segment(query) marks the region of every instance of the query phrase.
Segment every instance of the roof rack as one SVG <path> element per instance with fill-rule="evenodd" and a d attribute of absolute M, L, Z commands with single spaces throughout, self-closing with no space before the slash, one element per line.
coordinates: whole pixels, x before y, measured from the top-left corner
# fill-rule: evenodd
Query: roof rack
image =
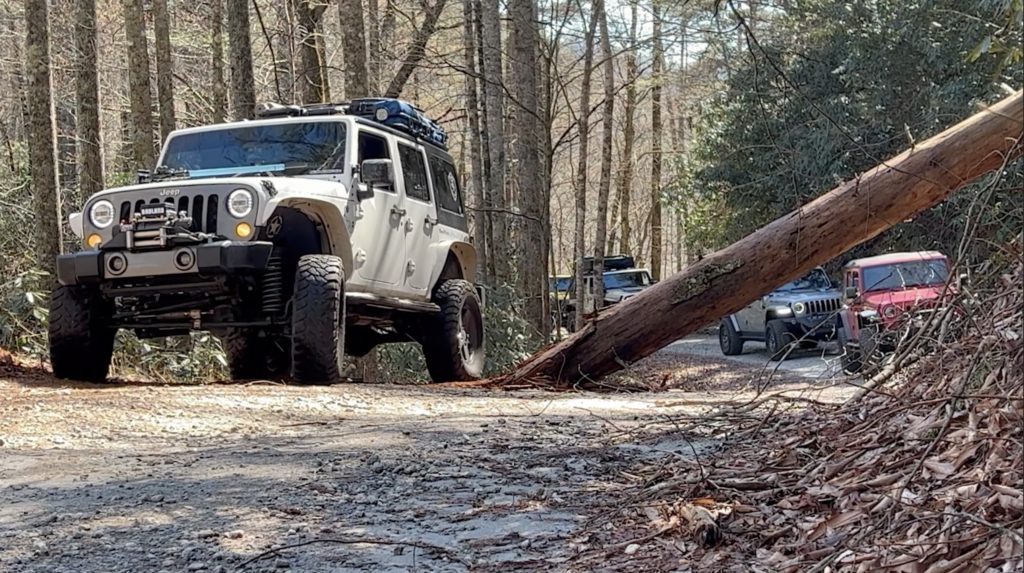
<path fill-rule="evenodd" d="M 297 117 L 342 114 L 355 116 L 371 120 L 447 150 L 447 134 L 436 122 L 426 117 L 422 111 L 406 101 L 395 98 L 364 98 L 345 102 L 302 105 L 285 105 L 269 102 L 261 105 L 256 114 L 258 119 L 267 119 L 281 117 Z"/>

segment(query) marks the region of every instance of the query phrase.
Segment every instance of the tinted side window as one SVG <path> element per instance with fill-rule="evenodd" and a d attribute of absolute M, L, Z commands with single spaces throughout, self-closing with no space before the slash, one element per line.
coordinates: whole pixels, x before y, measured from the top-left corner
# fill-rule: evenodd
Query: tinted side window
<path fill-rule="evenodd" d="M 358 138 L 358 161 L 360 166 L 364 160 L 371 159 L 391 159 L 388 143 L 385 138 L 366 132 L 360 131 Z M 394 192 L 393 186 L 378 186 L 375 188 Z"/>
<path fill-rule="evenodd" d="M 439 157 L 434 156 L 430 157 L 430 164 L 433 186 L 441 208 L 452 213 L 463 215 L 463 204 L 457 176 L 453 164 Z"/>
<path fill-rule="evenodd" d="M 430 203 L 430 194 L 427 179 L 426 167 L 423 155 L 418 149 L 404 145 L 399 145 L 399 154 L 402 166 L 403 178 L 405 183 L 406 195 L 411 198 Z"/>

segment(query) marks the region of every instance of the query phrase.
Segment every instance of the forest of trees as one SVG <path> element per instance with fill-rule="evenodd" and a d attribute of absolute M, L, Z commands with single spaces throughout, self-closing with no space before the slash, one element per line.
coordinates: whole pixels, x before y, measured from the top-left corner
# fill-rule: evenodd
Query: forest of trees
<path fill-rule="evenodd" d="M 132 183 L 137 169 L 152 169 L 161 142 L 172 129 L 251 117 L 258 102 L 313 103 L 380 95 L 404 98 L 423 109 L 447 129 L 469 202 L 482 282 L 508 297 L 491 340 L 507 344 L 507 361 L 520 357 L 548 337 L 547 276 L 570 273 L 583 256 L 630 253 L 657 278 L 672 274 L 882 160 L 930 136 L 1023 85 L 1020 0 L 644 0 L 571 2 L 559 0 L 199 0 L 27 0 L 0 3 L 0 346 L 37 350 L 44 344 L 45 299 L 56 253 L 79 248 L 65 220 L 89 195 L 107 187 Z M 965 222 L 963 214 L 977 194 L 965 193 L 861 246 L 865 250 L 953 247 Z M 1007 239 L 1024 226 L 1019 162 L 984 200 L 1000 207 L 981 227 L 991 245 Z M 190 372 L 196 368 L 173 357 L 168 367 Z"/>

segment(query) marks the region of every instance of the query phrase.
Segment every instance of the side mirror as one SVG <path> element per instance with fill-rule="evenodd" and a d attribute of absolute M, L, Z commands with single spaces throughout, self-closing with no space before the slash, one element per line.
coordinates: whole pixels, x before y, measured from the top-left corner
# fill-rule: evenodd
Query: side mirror
<path fill-rule="evenodd" d="M 844 292 L 844 296 L 849 299 L 855 299 L 858 295 L 857 288 L 851 286 L 845 288 Z"/>
<path fill-rule="evenodd" d="M 392 186 L 394 183 L 393 161 L 389 159 L 367 159 L 361 164 L 360 171 L 360 180 L 371 188 L 379 186 L 381 187 Z"/>

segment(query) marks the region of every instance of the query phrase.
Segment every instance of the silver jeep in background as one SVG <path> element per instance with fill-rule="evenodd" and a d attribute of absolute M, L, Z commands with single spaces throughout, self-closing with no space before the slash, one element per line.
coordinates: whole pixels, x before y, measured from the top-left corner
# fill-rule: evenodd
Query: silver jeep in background
<path fill-rule="evenodd" d="M 416 341 L 423 347 L 429 373 L 434 381 L 467 380 L 481 376 L 485 365 L 481 301 L 474 286 L 476 255 L 470 240 L 459 180 L 442 130 L 409 104 L 396 99 L 370 99 L 308 107 L 266 105 L 255 120 L 183 129 L 170 133 L 154 172 L 141 172 L 139 184 L 102 191 L 87 199 L 82 212 L 70 216 L 71 227 L 87 246 L 83 251 L 57 257 L 58 285 L 52 293 L 49 325 L 50 357 L 56 377 L 99 382 L 107 376 L 116 331 L 131 330 L 140 338 L 165 337 L 202 329 L 222 338 L 233 379 L 293 377 L 299 383 L 334 383 L 343 379 L 343 355 L 363 356 L 382 343 Z"/>
<path fill-rule="evenodd" d="M 821 267 L 817 267 L 801 278 L 786 284 L 748 305 L 741 310 L 722 319 L 719 328 L 719 340 L 722 353 L 729 356 L 742 354 L 745 341 L 764 341 L 772 360 L 785 359 L 792 346 L 815 347 L 819 342 L 830 341 L 837 335 L 838 313 L 842 305 L 841 294 Z"/>

